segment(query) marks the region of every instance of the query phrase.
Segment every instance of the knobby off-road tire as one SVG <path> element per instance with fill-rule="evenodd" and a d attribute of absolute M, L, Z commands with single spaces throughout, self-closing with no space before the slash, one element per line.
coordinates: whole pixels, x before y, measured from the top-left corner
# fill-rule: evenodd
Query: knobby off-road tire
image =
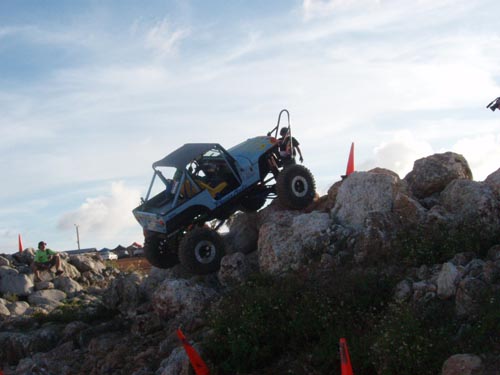
<path fill-rule="evenodd" d="M 151 235 L 145 238 L 144 249 L 144 254 L 149 263 L 153 266 L 164 269 L 172 267 L 179 263 L 179 258 L 178 260 L 176 241 L 170 240 L 170 241 L 164 238 L 162 238 L 156 235 Z"/>
<path fill-rule="evenodd" d="M 290 165 L 282 170 L 277 179 L 276 186 L 276 190 L 279 203 L 283 206 L 292 209 L 303 209 L 313 202 L 315 194 L 315 183 L 314 178 L 310 171 L 305 167 L 301 165 Z"/>
<path fill-rule="evenodd" d="M 182 240 L 179 247 L 179 258 L 182 265 L 190 272 L 194 274 L 206 274 L 215 272 L 219 269 L 221 260 L 225 253 L 225 249 L 223 240 L 219 234 L 215 231 L 205 227 L 198 227 L 187 233 Z"/>

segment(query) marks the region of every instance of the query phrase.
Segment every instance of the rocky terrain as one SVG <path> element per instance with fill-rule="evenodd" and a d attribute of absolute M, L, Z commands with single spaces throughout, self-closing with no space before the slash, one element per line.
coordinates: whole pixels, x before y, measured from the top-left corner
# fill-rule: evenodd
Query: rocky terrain
<path fill-rule="evenodd" d="M 166 270 L 153 268 L 148 275 L 121 272 L 91 256 L 62 254 L 64 274 L 58 277 L 48 272 L 42 273 L 43 281 L 35 283 L 29 265 L 33 258 L 32 250 L 0 257 L 0 365 L 5 374 L 97 374 L 172 375 L 193 373 L 175 330 L 180 327 L 207 361 L 214 374 L 303 374 L 340 373 L 337 352 L 328 352 L 333 362 L 327 370 L 315 362 L 316 352 L 307 352 L 307 346 L 323 343 L 325 338 L 319 332 L 339 338 L 325 328 L 334 326 L 329 313 L 346 310 L 361 311 L 359 332 L 340 332 L 348 341 L 355 374 L 410 374 L 426 354 L 430 360 L 425 373 L 489 375 L 500 374 L 500 222 L 500 168 L 481 182 L 474 181 L 467 161 L 460 155 L 448 152 L 417 160 L 412 171 L 402 179 L 392 171 L 378 168 L 367 172 L 356 172 L 335 184 L 306 211 L 286 211 L 273 203 L 256 214 L 236 214 L 229 223 L 230 231 L 225 237 L 227 251 L 218 273 L 201 277 L 189 275 L 179 266 Z M 318 323 L 313 333 L 302 338 L 304 348 L 296 349 L 287 336 L 281 345 L 291 345 L 284 351 L 275 350 L 265 363 L 242 371 L 246 357 L 237 357 L 238 350 L 248 354 L 250 345 L 258 355 L 268 349 L 265 343 L 255 344 L 240 342 L 221 354 L 210 343 L 217 342 L 225 348 L 231 340 L 230 324 L 242 326 L 268 307 L 263 303 L 253 306 L 252 315 L 235 317 L 226 312 L 226 332 L 214 324 L 213 316 L 258 285 L 277 286 L 285 284 L 284 291 L 267 304 L 277 303 L 276 313 L 294 311 L 287 323 L 296 322 L 299 331 L 309 329 L 310 321 L 298 326 L 301 315 L 291 302 L 313 295 L 304 289 L 303 297 L 292 291 L 296 279 L 301 286 L 312 284 L 325 299 L 312 306 L 314 311 L 325 311 L 322 316 L 305 318 Z M 338 304 L 326 301 L 351 285 L 347 281 L 359 284 L 355 292 L 346 294 Z M 379 287 L 371 289 L 362 283 L 374 275 Z M 371 342 L 359 338 L 375 333 L 380 336 Z M 269 313 L 259 321 L 276 321 L 276 317 Z M 368 306 L 352 307 L 355 303 L 369 300 Z M 455 346 L 446 343 L 455 343 L 466 351 L 452 351 Z M 235 308 L 242 308 L 242 301 L 231 304 Z M 362 365 L 361 357 L 374 358 Z M 391 281 L 381 286 L 382 279 Z"/>

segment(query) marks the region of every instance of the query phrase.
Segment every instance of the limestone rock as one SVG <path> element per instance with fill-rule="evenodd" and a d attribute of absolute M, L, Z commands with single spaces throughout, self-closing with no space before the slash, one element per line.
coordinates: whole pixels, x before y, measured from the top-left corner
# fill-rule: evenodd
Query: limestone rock
<path fill-rule="evenodd" d="M 468 164 L 463 156 L 452 152 L 447 152 L 440 154 L 435 154 L 415 161 L 413 170 L 405 176 L 404 180 L 408 182 L 408 186 L 414 196 L 420 199 L 428 197 L 436 193 L 440 193 L 452 181 L 456 179 L 463 179 L 472 180 L 472 173 Z"/>
<path fill-rule="evenodd" d="M 484 181 L 484 183 L 488 185 L 499 195 L 500 195 L 500 168 L 494 172 L 487 176 L 487 177 Z"/>
<path fill-rule="evenodd" d="M 30 305 L 39 306 L 50 311 L 51 310 L 61 305 L 61 301 L 67 297 L 66 293 L 62 291 L 55 289 L 51 289 L 47 290 L 43 290 L 37 291 L 33 293 L 28 296 L 28 301 Z"/>
<path fill-rule="evenodd" d="M 461 317 L 466 316 L 473 316 L 477 312 L 478 306 L 478 302 L 480 302 L 483 295 L 486 289 L 485 282 L 477 278 L 467 276 L 463 279 L 459 283 L 455 299 L 455 308 L 457 315 Z"/>
<path fill-rule="evenodd" d="M 229 228 L 229 232 L 224 236 L 224 240 L 227 245 L 227 253 L 230 254 L 238 252 L 245 254 L 249 253 L 257 249 L 258 236 L 259 234 L 257 213 L 240 213 L 233 216 L 231 220 L 228 224 Z"/>
<path fill-rule="evenodd" d="M 12 316 L 21 316 L 27 311 L 30 306 L 27 302 L 23 301 L 14 301 L 16 302 L 9 303 L 7 306 Z"/>
<path fill-rule="evenodd" d="M 104 294 L 103 299 L 107 307 L 111 309 L 117 309 L 126 315 L 134 315 L 136 309 L 140 302 L 141 298 L 140 286 L 141 278 L 136 272 L 129 275 L 118 277 L 114 280 Z"/>
<path fill-rule="evenodd" d="M 59 277 L 54 280 L 54 284 L 55 288 L 61 290 L 67 294 L 67 295 L 71 295 L 78 292 L 82 290 L 82 286 L 77 282 L 71 278 L 69 277 Z"/>
<path fill-rule="evenodd" d="M 459 276 L 459 272 L 455 266 L 452 263 L 448 262 L 443 264 L 443 266 L 437 280 L 437 294 L 440 298 L 445 299 L 449 298 L 455 295 L 457 287 L 456 283 Z"/>
<path fill-rule="evenodd" d="M 251 264 L 245 255 L 239 252 L 233 254 L 227 255 L 222 258 L 220 268 L 218 272 L 218 278 L 220 282 L 223 286 L 227 286 L 236 285 L 241 283 L 245 281 L 248 277 L 252 270 Z"/>
<path fill-rule="evenodd" d="M 190 363 L 185 351 L 182 347 L 178 347 L 173 350 L 169 356 L 164 360 L 163 360 L 157 373 L 157 374 L 162 375 L 190 375 Z"/>
<path fill-rule="evenodd" d="M 483 366 L 481 358 L 479 356 L 472 354 L 455 354 L 447 359 L 444 363 L 442 369 L 442 375 L 481 375 Z"/>
<path fill-rule="evenodd" d="M 28 296 L 33 290 L 34 286 L 32 280 L 25 274 L 21 274 L 15 269 L 10 267 L 4 266 L 0 266 L 0 293 L 5 294 L 11 294 L 19 296 Z"/>
<path fill-rule="evenodd" d="M 259 236 L 258 251 L 259 267 L 262 272 L 273 274 L 280 274 L 291 269 L 297 269 L 310 255 L 319 254 L 323 249 L 325 252 L 329 242 L 329 237 L 327 231 L 330 224 L 330 220 L 327 213 L 314 212 L 310 214 L 304 214 L 292 216 L 284 216 L 273 222 L 267 222 L 261 226 Z"/>
<path fill-rule="evenodd" d="M 11 265 L 9 260 L 6 257 L 0 256 L 0 266 L 9 266 Z"/>
<path fill-rule="evenodd" d="M 105 268 L 105 266 L 100 260 L 92 258 L 93 257 L 82 255 L 71 255 L 68 262 L 75 266 L 80 273 L 83 273 L 89 271 L 95 274 L 102 272 Z"/>
<path fill-rule="evenodd" d="M 365 222 L 371 212 L 379 212 L 383 213 L 392 211 L 394 204 L 394 200 L 397 194 L 404 191 L 404 187 L 399 178 L 394 176 L 380 173 L 358 172 L 353 172 L 342 184 L 339 189 L 335 206 L 332 211 L 332 215 L 337 219 L 339 223 L 345 226 L 350 226 L 358 229 L 362 229 Z"/>
<path fill-rule="evenodd" d="M 187 280 L 178 279 L 172 280 L 165 280 L 157 289 L 153 295 L 152 305 L 155 312 L 163 319 L 167 320 L 175 317 L 179 315 L 183 315 L 191 318 L 196 316 L 206 308 L 207 304 L 218 295 L 214 290 L 200 285 Z"/>
<path fill-rule="evenodd" d="M 467 180 L 454 180 L 442 191 L 440 201 L 444 208 L 453 215 L 455 216 L 457 221 L 466 223 L 466 224 L 480 228 L 483 233 L 488 233 L 497 232 L 500 228 L 500 207 L 498 199 L 491 188 L 486 184 L 479 182 Z"/>

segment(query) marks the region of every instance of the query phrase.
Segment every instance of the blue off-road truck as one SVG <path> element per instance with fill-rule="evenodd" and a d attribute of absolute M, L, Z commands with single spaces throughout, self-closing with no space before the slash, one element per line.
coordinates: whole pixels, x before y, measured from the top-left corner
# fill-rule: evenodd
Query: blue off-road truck
<path fill-rule="evenodd" d="M 311 203 L 315 195 L 315 181 L 310 171 L 303 166 L 295 163 L 293 147 L 289 147 L 291 154 L 280 152 L 280 142 L 277 138 L 282 113 L 288 114 L 288 127 L 290 146 L 292 138 L 288 111 L 282 110 L 279 115 L 277 125 L 267 135 L 251 138 L 227 150 L 217 143 L 196 143 L 186 144 L 166 156 L 152 165 L 154 173 L 145 198 L 141 199 L 141 204 L 132 212 L 143 228 L 145 238 L 144 243 L 144 255 L 152 265 L 161 268 L 170 268 L 180 262 L 186 269 L 195 274 L 205 274 L 217 271 L 225 251 L 223 239 L 217 231 L 232 214 L 239 210 L 246 212 L 256 211 L 264 206 L 267 199 L 277 198 L 282 206 L 291 209 L 303 209 Z"/>

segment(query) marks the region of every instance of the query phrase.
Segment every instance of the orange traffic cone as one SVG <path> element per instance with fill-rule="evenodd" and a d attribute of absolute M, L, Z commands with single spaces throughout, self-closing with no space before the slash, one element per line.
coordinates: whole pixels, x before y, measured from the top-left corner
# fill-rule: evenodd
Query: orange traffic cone
<path fill-rule="evenodd" d="M 354 143 L 353 141 L 350 150 L 347 166 L 346 171 L 346 176 L 350 176 L 349 175 L 354 172 Z"/>
<path fill-rule="evenodd" d="M 352 368 L 349 354 L 346 340 L 345 338 L 341 338 L 339 343 L 339 347 L 341 364 L 341 375 L 353 375 L 353 372 Z"/>
<path fill-rule="evenodd" d="M 178 336 L 183 345 L 192 366 L 194 370 L 196 375 L 209 375 L 209 370 L 207 366 L 200 356 L 193 347 L 187 340 L 179 327 L 177 333 Z"/>
<path fill-rule="evenodd" d="M 21 236 L 22 235 L 18 234 L 18 248 L 19 252 L 22 252 L 23 250 L 23 248 Z"/>

